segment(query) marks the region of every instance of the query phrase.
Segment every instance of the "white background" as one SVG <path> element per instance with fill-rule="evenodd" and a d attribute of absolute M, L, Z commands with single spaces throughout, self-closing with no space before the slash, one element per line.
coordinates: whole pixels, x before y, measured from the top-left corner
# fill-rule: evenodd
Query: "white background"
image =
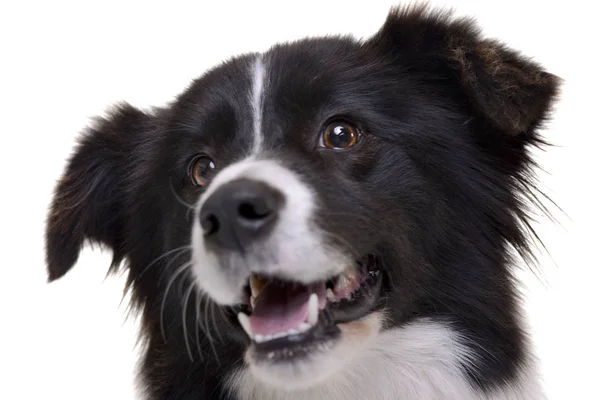
<path fill-rule="evenodd" d="M 105 277 L 111 255 L 86 249 L 75 268 L 64 278 L 51 285 L 46 284 L 43 248 L 43 223 L 55 180 L 59 177 L 76 135 L 88 122 L 88 118 L 102 112 L 108 104 L 122 99 L 141 107 L 164 104 L 210 66 L 240 52 L 264 50 L 274 42 L 318 34 L 350 33 L 363 38 L 376 32 L 393 1 L 352 2 L 348 1 L 267 2 L 261 1 L 142 4 L 103 1 L 57 2 L 3 2 L 0 6 L 0 187 L 0 257 L 0 399 L 135 399 L 133 378 L 136 356 L 135 318 L 126 319 L 126 300 L 120 306 L 124 277 Z M 599 139 L 598 64 L 593 62 L 599 39 L 598 22 L 591 6 L 576 2 L 526 1 L 451 1 L 458 13 L 477 17 L 487 35 L 499 38 L 542 63 L 547 69 L 565 79 L 562 97 L 546 136 L 558 146 L 539 156 L 547 172 L 541 178 L 546 190 L 569 215 L 556 214 L 562 225 L 543 220 L 535 225 L 554 258 L 542 255 L 543 279 L 537 281 L 531 273 L 523 273 L 527 299 L 526 305 L 550 399 L 600 399 L 599 315 L 598 206 Z"/>

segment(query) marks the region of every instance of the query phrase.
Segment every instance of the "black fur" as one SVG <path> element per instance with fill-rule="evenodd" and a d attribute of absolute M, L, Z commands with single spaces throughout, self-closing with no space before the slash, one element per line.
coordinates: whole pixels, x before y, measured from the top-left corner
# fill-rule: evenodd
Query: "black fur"
<path fill-rule="evenodd" d="M 273 47 L 265 56 L 270 70 L 263 125 L 268 152 L 305 178 L 319 194 L 319 225 L 359 255 L 374 248 L 386 272 L 380 305 L 391 311 L 391 325 L 398 326 L 420 316 L 448 320 L 468 339 L 479 360 L 476 366 L 465 366 L 473 384 L 487 391 L 512 379 L 524 358 L 525 344 L 517 306 L 518 296 L 513 279 L 513 248 L 529 260 L 531 251 L 527 205 L 536 195 L 530 148 L 544 144 L 538 132 L 558 91 L 559 80 L 534 63 L 497 42 L 483 39 L 471 20 L 453 20 L 448 14 L 419 7 L 394 10 L 376 36 L 362 43 L 347 37 L 310 39 Z M 126 104 L 120 105 L 85 133 L 57 187 L 47 226 L 47 259 L 50 281 L 62 277 L 75 263 L 85 238 L 106 245 L 114 252 L 113 270 L 124 262 L 129 271 L 128 284 L 143 321 L 141 334 L 147 347 L 141 371 L 148 399 L 224 398 L 224 376 L 241 362 L 247 339 L 233 318 L 237 310 L 203 302 L 198 310 L 207 334 L 195 324 L 199 298 L 185 272 L 165 293 L 175 271 L 189 259 L 189 242 L 192 214 L 185 204 L 195 204 L 202 191 L 190 184 L 187 171 L 189 160 L 200 151 L 210 154 L 220 169 L 242 157 L 251 142 L 252 112 L 243 102 L 251 86 L 249 71 L 254 55 L 246 55 L 226 62 L 194 82 L 170 107 L 145 113 Z M 358 148 L 347 152 L 315 151 L 315 141 L 324 122 L 334 116 L 342 116 L 359 125 L 367 133 Z M 181 316 L 189 293 L 187 315 Z"/>

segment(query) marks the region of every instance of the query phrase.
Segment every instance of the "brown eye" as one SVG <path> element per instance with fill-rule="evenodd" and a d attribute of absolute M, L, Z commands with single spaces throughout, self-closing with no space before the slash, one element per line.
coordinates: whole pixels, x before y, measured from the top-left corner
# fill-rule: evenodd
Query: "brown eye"
<path fill-rule="evenodd" d="M 213 175 L 215 167 L 213 160 L 209 157 L 205 155 L 202 155 L 195 158 L 192 162 L 190 166 L 190 176 L 192 181 L 196 186 L 205 187 L 209 182 Z"/>
<path fill-rule="evenodd" d="M 360 131 L 355 126 L 343 121 L 337 121 L 327 125 L 322 135 L 321 142 L 322 146 L 331 149 L 349 149 L 357 144 L 360 136 Z"/>

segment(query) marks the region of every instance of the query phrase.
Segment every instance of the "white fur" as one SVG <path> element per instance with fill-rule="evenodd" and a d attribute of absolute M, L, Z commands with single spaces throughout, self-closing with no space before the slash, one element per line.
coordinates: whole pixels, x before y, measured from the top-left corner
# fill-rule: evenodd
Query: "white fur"
<path fill-rule="evenodd" d="M 224 304 L 232 304 L 241 302 L 241 291 L 246 281 L 235 282 L 227 277 L 229 276 L 219 269 L 219 260 L 214 253 L 208 252 L 204 244 L 204 240 L 202 230 L 199 223 L 197 213 L 192 228 L 192 236 L 191 240 L 192 250 L 192 261 L 191 270 L 199 287 L 205 292 L 209 294 L 217 303 Z"/>
<path fill-rule="evenodd" d="M 263 139 L 262 126 L 262 113 L 263 107 L 264 85 L 266 72 L 266 68 L 262 59 L 262 55 L 258 55 L 254 63 L 253 68 L 251 101 L 253 113 L 253 125 L 254 141 L 252 150 L 252 154 L 257 154 L 260 152 Z"/>
<path fill-rule="evenodd" d="M 253 245 L 243 256 L 235 253 L 228 255 L 230 261 L 236 263 L 249 274 L 234 276 L 224 271 L 216 255 L 206 250 L 198 217 L 194 219 L 192 231 L 193 263 L 192 267 L 200 287 L 220 304 L 233 304 L 240 301 L 240 295 L 251 271 L 274 275 L 304 283 L 309 283 L 327 278 L 340 273 L 354 261 L 336 249 L 328 247 L 323 233 L 314 225 L 313 220 L 316 204 L 313 192 L 310 187 L 303 182 L 297 174 L 273 160 L 259 160 L 248 158 L 229 166 L 219 173 L 211 183 L 196 207 L 196 216 L 205 201 L 221 186 L 235 179 L 245 178 L 263 182 L 280 191 L 285 196 L 285 204 L 280 212 L 277 223 L 270 236 L 262 241 Z"/>
<path fill-rule="evenodd" d="M 229 385 L 234 398 L 241 400 L 343 400 L 355 399 L 368 400 L 431 400 L 435 399 L 462 400 L 539 400 L 544 398 L 536 379 L 527 370 L 523 370 L 518 381 L 508 383 L 503 387 L 492 393 L 485 394 L 472 387 L 462 372 L 461 364 L 478 365 L 474 355 L 461 341 L 460 335 L 445 324 L 428 320 L 422 320 L 406 326 L 385 331 L 367 340 L 354 357 L 349 360 L 342 370 L 323 383 L 303 390 L 287 391 L 264 383 L 247 368 L 236 371 L 229 377 Z M 313 365 L 316 375 L 320 370 L 319 365 Z"/>

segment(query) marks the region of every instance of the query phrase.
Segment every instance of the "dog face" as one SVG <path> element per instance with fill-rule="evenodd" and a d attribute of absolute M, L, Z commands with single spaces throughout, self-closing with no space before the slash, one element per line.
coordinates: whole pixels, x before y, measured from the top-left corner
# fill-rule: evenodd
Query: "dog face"
<path fill-rule="evenodd" d="M 527 247 L 520 222 L 526 218 L 519 197 L 529 182 L 529 146 L 538 143 L 536 132 L 556 91 L 556 78 L 495 43 L 482 40 L 471 24 L 421 9 L 393 11 L 379 33 L 363 43 L 350 38 L 311 39 L 274 47 L 268 52 L 237 57 L 210 71 L 196 81 L 167 108 L 146 113 L 124 104 L 86 133 L 59 184 L 48 222 L 48 263 L 51 280 L 60 277 L 74 264 L 84 238 L 108 245 L 114 251 L 114 268 L 125 258 L 136 305 L 143 307 L 146 326 L 172 337 L 182 350 L 180 319 L 185 333 L 197 324 L 202 299 L 219 312 L 212 324 L 228 334 L 255 377 L 266 384 L 290 390 L 318 385 L 342 369 L 383 330 L 402 325 L 416 314 L 490 313 L 497 320 L 510 319 L 512 303 L 505 311 L 477 303 L 489 289 L 513 299 L 506 268 L 497 262 L 508 258 L 507 246 Z M 168 290 L 178 278 L 188 283 L 188 290 Z M 165 316 L 163 311 L 182 308 L 182 316 Z"/>

